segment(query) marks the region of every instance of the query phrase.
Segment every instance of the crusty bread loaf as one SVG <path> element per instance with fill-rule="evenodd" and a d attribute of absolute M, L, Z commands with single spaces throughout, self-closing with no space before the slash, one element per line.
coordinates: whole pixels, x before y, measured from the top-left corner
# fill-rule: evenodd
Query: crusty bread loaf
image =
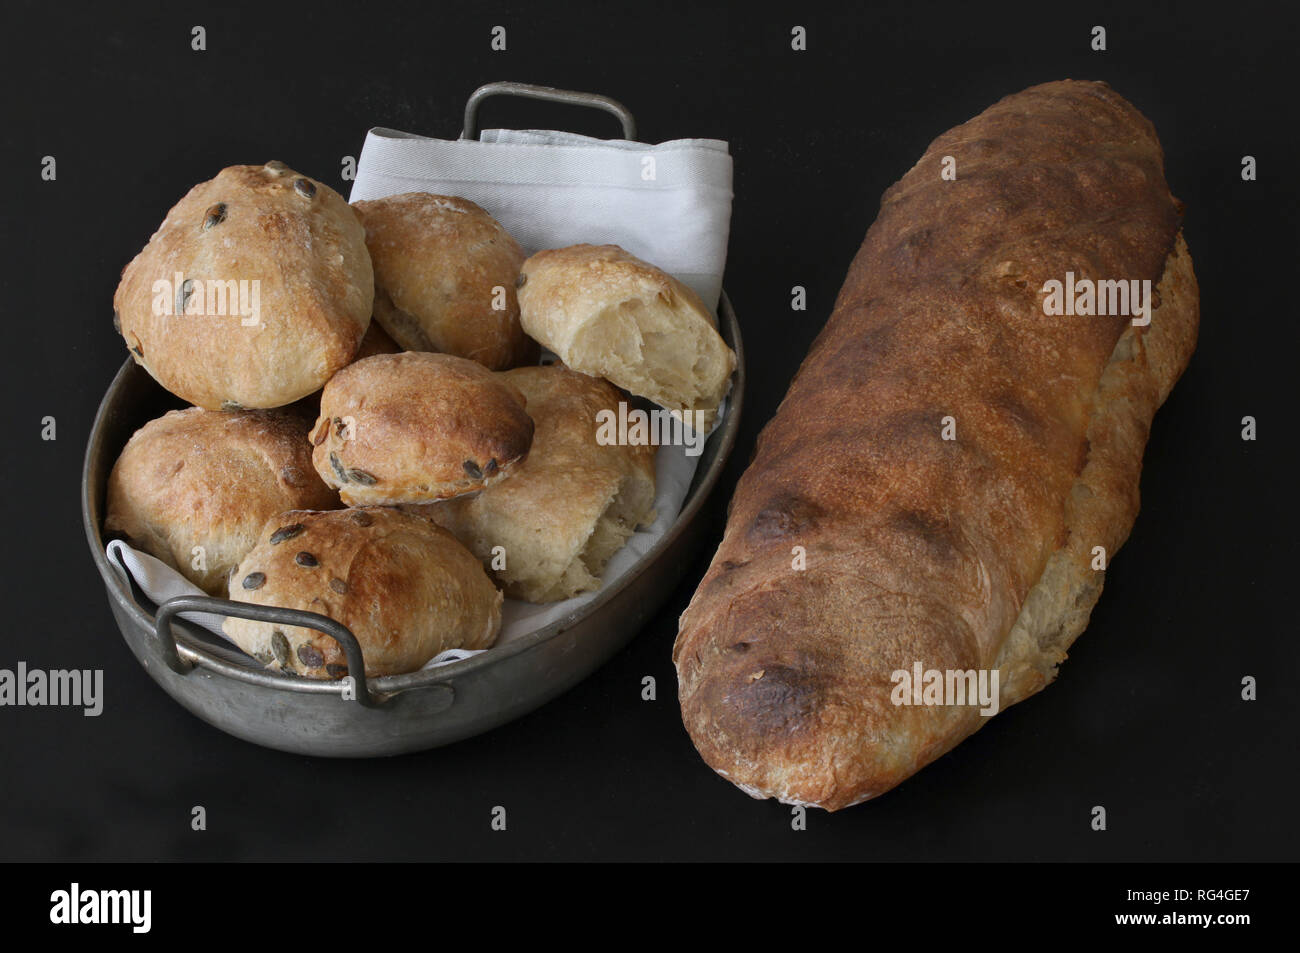
<path fill-rule="evenodd" d="M 467 199 L 416 192 L 357 202 L 354 206 L 364 225 L 376 279 L 375 319 L 406 350 L 443 352 L 475 360 L 497 371 L 537 361 L 538 347 L 521 330 L 516 285 L 525 253 L 511 235 L 483 209 Z"/>
<path fill-rule="evenodd" d="M 293 172 L 281 162 L 225 168 L 213 179 L 194 187 L 170 212 L 148 244 L 124 270 L 114 299 L 115 319 L 133 358 L 167 389 L 190 403 L 212 410 L 280 407 L 313 393 L 353 358 L 371 317 L 375 282 L 361 225 L 348 203 L 328 186 Z"/>
<path fill-rule="evenodd" d="M 373 356 L 350 365 L 336 375 L 321 392 L 320 416 L 312 429 L 313 463 L 325 483 L 338 489 L 347 505 L 427 502 L 473 492 L 502 480 L 527 456 L 535 426 L 525 410 L 525 399 L 505 378 L 474 361 L 445 354 L 408 352 Z"/>
<path fill-rule="evenodd" d="M 603 410 L 617 411 L 621 394 L 607 382 L 555 365 L 514 369 L 502 375 L 524 394 L 536 428 L 529 456 L 509 478 L 475 495 L 417 508 L 421 512 L 452 532 L 484 562 L 510 597 L 537 603 L 556 601 L 599 588 L 606 563 L 639 526 L 654 521 L 656 447 L 599 444 L 597 415 Z"/>
<path fill-rule="evenodd" d="M 996 672 L 1003 708 L 1046 686 L 1102 590 L 1095 546 L 1113 558 L 1136 517 L 1142 453 L 1152 417 L 1192 355 L 1198 322 L 1197 286 L 1180 232 L 1181 208 L 1165 186 L 1160 146 L 1151 124 L 1105 84 L 1067 81 L 1038 86 L 1008 98 L 935 140 L 919 163 L 887 192 L 835 306 L 738 485 L 722 544 L 682 619 L 674 651 L 684 723 L 708 764 L 752 795 L 836 810 L 883 793 L 947 751 L 986 722 L 977 704 L 898 705 L 896 672 Z M 1150 280 L 1155 287 L 1149 326 L 1139 326 L 1127 315 L 1048 315 L 1043 305 L 1049 282 L 1067 275 L 1094 280 Z M 955 158 L 956 180 L 942 178 L 945 156 Z"/>
<path fill-rule="evenodd" d="M 453 648 L 482 649 L 491 646 L 499 633 L 501 597 L 473 555 L 442 528 L 393 508 L 367 507 L 323 512 L 295 511 L 281 514 L 266 523 L 256 546 L 246 555 L 228 583 L 231 600 L 305 610 L 327 616 L 349 627 L 362 647 L 367 677 L 413 672 L 441 652 Z M 331 637 L 306 628 L 230 618 L 224 622 L 224 631 L 241 648 L 270 667 L 314 678 L 338 678 L 348 674 L 345 653 Z"/>
<path fill-rule="evenodd" d="M 221 412 L 190 408 L 171 412 L 146 424 L 131 437 L 115 464 L 108 482 L 105 532 L 121 534 L 134 546 L 172 566 L 209 594 L 223 595 L 230 572 L 254 544 L 266 520 L 287 509 L 339 507 L 338 497 L 316 476 L 305 434 L 309 422 L 288 410 Z"/>
<path fill-rule="evenodd" d="M 556 353 L 569 368 L 602 378 L 674 412 L 688 411 L 683 422 L 705 432 L 712 428 L 718 407 L 727 392 L 737 359 L 718 334 L 712 313 L 692 289 L 654 266 L 632 256 L 616 245 L 578 245 L 539 252 L 524 262 L 519 297 L 523 330 Z"/>

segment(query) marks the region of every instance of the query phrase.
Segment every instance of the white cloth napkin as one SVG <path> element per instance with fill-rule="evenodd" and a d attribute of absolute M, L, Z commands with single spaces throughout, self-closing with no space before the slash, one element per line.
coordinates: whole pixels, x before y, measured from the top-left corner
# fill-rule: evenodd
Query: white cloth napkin
<path fill-rule="evenodd" d="M 602 140 L 559 131 L 484 129 L 479 140 L 439 140 L 376 127 L 369 132 L 363 147 L 349 201 L 420 191 L 459 196 L 484 207 L 530 252 L 582 243 L 617 245 L 690 285 L 715 312 L 722 288 L 732 204 L 732 161 L 726 142 L 706 139 L 675 140 L 654 145 L 623 140 Z"/>
<path fill-rule="evenodd" d="M 653 145 L 619 140 L 600 140 L 562 132 L 484 130 L 481 141 L 439 140 L 376 128 L 366 136 L 350 201 L 419 190 L 468 198 L 486 209 L 530 252 L 580 243 L 614 243 L 691 285 L 715 312 L 720 296 L 730 222 L 732 165 L 726 142 L 714 140 L 680 140 Z M 676 521 L 700 458 L 688 455 L 683 446 L 662 446 L 656 454 L 656 522 L 637 533 L 608 562 L 600 590 L 560 602 L 539 605 L 506 599 L 499 647 L 570 615 L 632 569 Z M 166 564 L 118 540 L 107 544 L 108 559 L 124 580 L 131 577 L 155 604 L 181 594 L 203 595 L 202 591 Z M 424 668 L 439 666 L 488 651 L 453 649 L 436 656 Z M 220 616 L 187 612 L 183 616 L 224 637 Z M 646 157 L 654 157 L 654 179 L 643 178 Z M 717 420 L 726 419 L 727 401 L 722 402 Z"/>

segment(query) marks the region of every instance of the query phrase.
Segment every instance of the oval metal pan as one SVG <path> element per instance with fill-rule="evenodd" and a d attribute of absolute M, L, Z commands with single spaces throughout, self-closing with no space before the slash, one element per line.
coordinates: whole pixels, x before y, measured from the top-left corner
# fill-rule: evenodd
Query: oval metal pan
<path fill-rule="evenodd" d="M 742 340 L 732 307 L 724 292 L 719 309 L 721 334 L 737 355 L 737 368 L 724 422 L 709 438 L 678 520 L 633 570 L 567 617 L 512 643 L 471 658 L 431 670 L 370 680 L 374 703 L 370 707 L 345 698 L 339 685 L 269 673 L 216 636 L 183 620 L 173 624 L 177 656 L 155 634 L 154 604 L 133 586 L 126 586 L 106 558 L 101 530 L 107 477 L 128 437 L 147 421 L 180 404 L 129 358 L 118 372 L 100 406 L 88 442 L 82 481 L 83 522 L 91 553 L 105 585 L 112 610 L 128 646 L 153 679 L 182 706 L 209 723 L 233 735 L 258 744 L 294 753 L 341 757 L 386 756 L 437 747 L 487 731 L 531 711 L 570 688 L 611 657 L 634 636 L 681 579 L 710 524 L 700 516 L 736 440 L 744 397 L 745 367 Z"/>

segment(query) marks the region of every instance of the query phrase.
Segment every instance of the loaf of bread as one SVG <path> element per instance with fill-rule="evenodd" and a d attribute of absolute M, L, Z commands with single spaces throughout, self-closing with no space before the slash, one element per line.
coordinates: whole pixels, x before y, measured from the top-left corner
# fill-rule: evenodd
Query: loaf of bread
<path fill-rule="evenodd" d="M 134 359 L 168 390 L 191 403 L 211 410 L 282 407 L 314 392 L 354 357 L 369 322 L 373 305 L 374 280 L 362 226 L 348 203 L 327 185 L 297 174 L 278 161 L 262 166 L 233 166 L 194 188 L 171 210 L 144 250 L 125 268 L 114 299 L 115 321 Z"/>
<path fill-rule="evenodd" d="M 306 610 L 327 616 L 350 628 L 362 648 L 367 677 L 414 672 L 445 649 L 482 649 L 491 646 L 500 630 L 502 598 L 475 557 L 447 532 L 425 520 L 393 508 L 367 507 L 323 512 L 295 511 L 278 515 L 266 524 L 256 546 L 246 555 L 229 581 L 229 597 L 236 601 Z M 313 678 L 338 678 L 348 674 L 345 653 L 331 637 L 307 628 L 284 626 L 231 617 L 224 622 L 224 631 L 240 648 L 270 667 Z"/>
<path fill-rule="evenodd" d="M 339 507 L 338 497 L 316 475 L 305 436 L 308 421 L 286 410 L 223 412 L 190 408 L 171 412 L 146 424 L 131 437 L 115 464 L 108 482 L 105 532 L 124 536 L 132 546 L 150 554 L 176 569 L 209 594 L 224 595 L 228 575 L 255 543 L 266 520 L 288 509 Z"/>
<path fill-rule="evenodd" d="M 481 207 L 463 198 L 417 192 L 358 202 L 354 206 L 364 224 L 376 282 L 375 318 L 405 350 L 436 351 L 476 360 L 495 371 L 536 362 L 539 348 L 521 331 L 516 286 L 525 253 L 512 236 Z"/>
<path fill-rule="evenodd" d="M 604 379 L 680 415 L 691 428 L 707 433 L 714 424 L 718 407 L 727 392 L 737 359 L 717 332 L 715 318 L 694 290 L 654 266 L 632 256 L 616 245 L 579 245 L 539 252 L 524 262 L 519 298 L 524 331 L 556 353 L 569 368 Z"/>
<path fill-rule="evenodd" d="M 722 543 L 682 619 L 674 651 L 684 723 L 706 763 L 749 794 L 835 810 L 880 795 L 984 725 L 980 702 L 937 704 L 897 690 L 904 672 L 982 672 L 999 678 L 999 708 L 1043 689 L 1084 627 L 1103 586 L 1098 553 L 1111 560 L 1136 518 L 1142 456 L 1152 418 L 1191 357 L 1198 326 L 1198 291 L 1180 226 L 1182 208 L 1165 185 L 1162 152 L 1152 124 L 1104 83 L 1062 81 L 1013 94 L 934 141 L 919 162 L 886 194 L 834 307 L 737 487 Z M 1147 315 L 1054 312 L 1052 282 L 1150 281 L 1153 290 Z"/>
<path fill-rule="evenodd" d="M 526 411 L 524 396 L 503 377 L 474 361 L 445 354 L 406 352 L 373 356 L 350 365 L 333 377 L 321 393 L 319 418 L 312 429 L 313 463 L 324 482 L 338 490 L 347 505 L 421 503 L 475 492 L 504 479 L 527 457 L 535 425 Z"/>
<path fill-rule="evenodd" d="M 603 444 L 597 439 L 602 409 L 616 413 L 621 394 L 605 381 L 554 365 L 514 369 L 502 376 L 524 394 L 536 428 L 528 458 L 508 478 L 478 494 L 418 508 L 420 512 L 451 531 L 484 562 L 509 597 L 539 603 L 561 600 L 599 588 L 606 563 L 640 525 L 654 521 L 656 447 Z"/>

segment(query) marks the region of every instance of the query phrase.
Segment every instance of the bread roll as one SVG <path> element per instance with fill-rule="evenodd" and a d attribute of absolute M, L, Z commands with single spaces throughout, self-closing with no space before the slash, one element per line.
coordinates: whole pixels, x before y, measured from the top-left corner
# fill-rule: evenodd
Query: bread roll
<path fill-rule="evenodd" d="M 377 285 L 374 317 L 404 349 L 416 351 L 438 351 L 475 360 L 497 371 L 537 361 L 538 349 L 520 328 L 516 286 L 524 252 L 504 228 L 479 206 L 465 199 L 415 192 L 355 203 L 355 207 L 364 224 Z"/>
<path fill-rule="evenodd" d="M 281 407 L 310 394 L 353 359 L 370 319 L 374 293 L 373 276 L 362 228 L 351 208 L 335 191 L 274 161 L 264 166 L 236 166 L 222 170 L 214 179 L 194 187 L 171 211 L 143 251 L 125 268 L 114 299 L 115 321 L 135 360 L 169 391 L 208 410 Z"/>
<path fill-rule="evenodd" d="M 608 380 L 673 412 L 689 411 L 683 422 L 705 433 L 712 428 L 720 402 L 726 394 L 737 359 L 719 335 L 713 315 L 693 290 L 661 270 L 612 245 L 579 245 L 536 253 L 524 263 L 519 297 L 524 330 L 556 354 L 572 369 Z"/>
<path fill-rule="evenodd" d="M 314 467 L 328 485 L 338 488 L 347 505 L 413 503 L 443 499 L 480 490 L 505 478 L 527 456 L 535 426 L 525 410 L 525 398 L 501 376 L 468 359 L 422 351 L 368 357 L 341 370 L 322 391 L 319 417 L 311 436 Z"/>
<path fill-rule="evenodd" d="M 482 560 L 510 597 L 536 603 L 560 600 L 599 588 L 606 562 L 625 543 L 637 526 L 654 521 L 656 447 L 603 445 L 597 442 L 598 415 L 604 408 L 616 412 L 621 395 L 609 383 L 556 366 L 519 368 L 502 375 L 525 395 L 536 429 L 528 459 L 507 479 L 475 495 L 418 508 L 421 513 L 450 530 Z M 504 556 L 504 568 L 492 569 L 498 555 Z"/>
<path fill-rule="evenodd" d="M 738 484 L 722 544 L 681 620 L 675 650 L 683 718 L 694 743 L 712 768 L 753 796 L 837 810 L 883 793 L 944 753 L 986 723 L 979 704 L 914 704 L 897 673 L 972 672 L 998 676 L 1001 709 L 1048 685 L 1100 594 L 1104 573 L 1093 568 L 1098 545 L 1111 560 L 1136 518 L 1142 453 L 1152 418 L 1193 353 L 1198 323 L 1197 287 L 1180 229 L 1181 206 L 1165 186 L 1160 145 L 1149 121 L 1105 84 L 1067 81 L 1038 86 L 1007 98 L 935 140 L 917 165 L 886 193 L 834 308 Z M 1138 326 L 1130 315 L 1049 315 L 1044 300 L 1069 271 L 1078 279 L 1150 281 L 1155 288 L 1149 326 Z M 956 180 L 942 177 L 948 156 L 955 160 Z"/>
<path fill-rule="evenodd" d="M 501 597 L 477 561 L 452 535 L 426 521 L 392 508 L 370 507 L 322 512 L 296 511 L 281 514 L 267 523 L 256 546 L 247 555 L 229 581 L 229 598 L 237 601 L 299 609 L 323 614 L 350 628 L 362 648 L 367 676 L 395 675 L 416 670 L 443 651 L 452 648 L 481 649 L 490 647 L 499 633 Z M 307 628 L 284 626 L 230 617 L 224 622 L 224 631 L 241 649 L 271 667 L 314 678 L 338 678 L 348 674 L 345 655 L 333 638 Z"/>
<path fill-rule="evenodd" d="M 337 496 L 316 476 L 305 434 L 308 421 L 286 411 L 213 412 L 195 407 L 171 412 L 146 424 L 131 437 L 115 464 L 108 481 L 105 532 L 124 535 L 131 545 L 171 565 L 210 595 L 225 593 L 227 576 L 253 545 L 266 520 L 287 509 L 305 508 L 322 509 L 340 506 Z"/>

